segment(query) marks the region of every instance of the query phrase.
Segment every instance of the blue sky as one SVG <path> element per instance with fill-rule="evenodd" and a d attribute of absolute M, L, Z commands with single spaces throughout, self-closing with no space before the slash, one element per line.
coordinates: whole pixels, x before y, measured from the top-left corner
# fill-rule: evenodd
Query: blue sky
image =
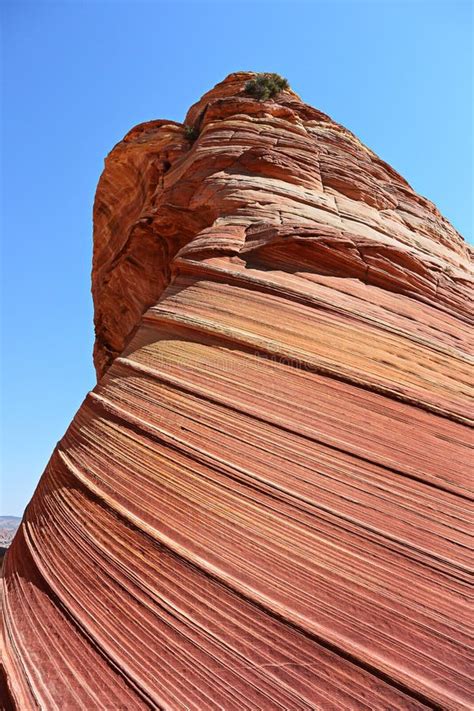
<path fill-rule="evenodd" d="M 68 2 L 25 2 L 2 3 L 3 134 L 2 369 L 3 430 L 0 514 L 21 514 L 56 444 L 95 379 L 92 364 L 93 337 L 90 280 L 93 195 L 107 153 L 134 124 L 157 117 L 182 120 L 189 105 L 230 72 L 240 70 L 275 71 L 285 76 L 302 98 L 344 124 L 407 178 L 417 191 L 433 200 L 464 236 L 472 237 L 472 6 L 470 2 L 423 0 L 405 1 L 333 2 L 225 2 Z"/>

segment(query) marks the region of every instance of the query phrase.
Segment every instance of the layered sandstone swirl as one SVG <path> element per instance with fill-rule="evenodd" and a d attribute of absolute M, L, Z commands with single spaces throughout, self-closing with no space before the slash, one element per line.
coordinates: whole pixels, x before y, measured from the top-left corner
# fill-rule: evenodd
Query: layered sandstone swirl
<path fill-rule="evenodd" d="M 95 201 L 93 276 L 98 384 L 86 399 L 51 457 L 8 554 L 3 573 L 3 679 L 6 708 L 69 711 L 164 709 L 186 711 L 468 709 L 473 697 L 469 684 L 468 577 L 471 561 L 468 540 L 472 522 L 469 451 L 469 247 L 439 211 L 348 131 L 286 89 L 269 101 L 248 96 L 245 86 L 252 73 L 231 74 L 190 109 L 184 125 L 159 119 L 134 127 L 108 156 Z"/>

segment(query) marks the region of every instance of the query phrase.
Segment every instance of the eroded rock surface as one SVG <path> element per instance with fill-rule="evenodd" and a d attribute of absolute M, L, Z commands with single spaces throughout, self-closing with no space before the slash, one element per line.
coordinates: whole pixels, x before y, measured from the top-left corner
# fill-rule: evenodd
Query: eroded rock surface
<path fill-rule="evenodd" d="M 18 709 L 302 709 L 468 709 L 472 695 L 469 679 L 468 593 L 471 484 L 468 471 L 470 267 L 468 246 L 436 208 L 349 132 L 287 90 L 267 103 L 244 96 L 247 73 L 232 74 L 191 108 L 184 122 L 198 134 L 194 142 L 183 125 L 154 120 L 133 129 L 109 154 L 95 200 L 93 288 L 96 331 L 95 361 L 99 379 L 52 456 L 4 563 L 3 661 L 10 698 Z"/>

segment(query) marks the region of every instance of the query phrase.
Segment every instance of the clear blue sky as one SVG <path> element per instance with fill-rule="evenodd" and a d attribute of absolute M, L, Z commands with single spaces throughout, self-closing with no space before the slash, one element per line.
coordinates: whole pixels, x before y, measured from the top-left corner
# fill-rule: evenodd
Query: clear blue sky
<path fill-rule="evenodd" d="M 472 6 L 470 2 L 423 0 L 408 2 L 320 2 L 224 2 L 68 2 L 25 2 L 2 3 L 3 48 L 3 325 L 3 439 L 0 514 L 22 514 L 53 449 L 94 380 L 91 355 L 93 338 L 90 286 L 92 201 L 105 155 L 133 124 L 155 118 L 183 119 L 187 107 L 233 70 L 275 71 L 287 77 L 301 97 L 345 125 L 407 178 L 416 190 L 431 199 L 467 238 L 472 230 Z"/>

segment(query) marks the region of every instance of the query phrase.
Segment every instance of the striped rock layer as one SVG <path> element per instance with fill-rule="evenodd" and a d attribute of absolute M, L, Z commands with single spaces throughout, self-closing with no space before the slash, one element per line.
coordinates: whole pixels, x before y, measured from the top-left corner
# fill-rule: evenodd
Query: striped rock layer
<path fill-rule="evenodd" d="M 288 90 L 263 103 L 245 95 L 246 73 L 232 74 L 190 109 L 185 125 L 155 120 L 134 128 L 109 154 L 96 196 L 93 280 L 98 384 L 86 398 L 47 466 L 6 558 L 3 582 L 3 677 L 7 702 L 16 709 L 211 710 L 468 709 L 473 699 L 468 676 L 472 645 L 468 630 L 471 494 L 467 465 L 469 410 L 469 255 L 467 245 L 436 208 L 344 128 Z"/>

